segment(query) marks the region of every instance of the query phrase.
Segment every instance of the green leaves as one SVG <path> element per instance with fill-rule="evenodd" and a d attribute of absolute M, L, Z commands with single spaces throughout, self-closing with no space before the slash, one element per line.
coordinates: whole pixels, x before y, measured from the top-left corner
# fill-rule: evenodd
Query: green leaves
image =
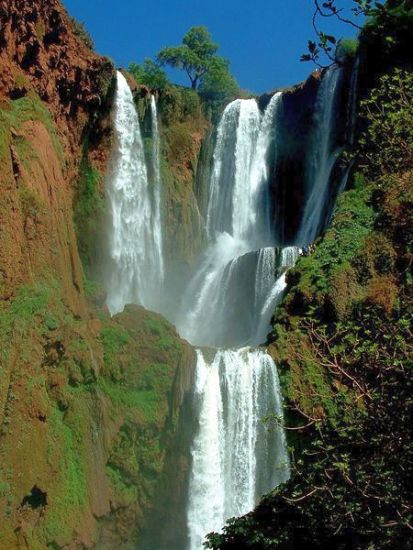
<path fill-rule="evenodd" d="M 413 167 L 413 72 L 396 68 L 391 74 L 382 75 L 380 86 L 371 91 L 369 97 L 361 102 L 361 113 L 364 118 L 366 128 L 362 135 L 361 142 L 360 158 L 361 164 L 365 166 L 364 171 L 369 178 L 377 178 L 387 173 L 405 171 Z"/>
<path fill-rule="evenodd" d="M 132 64 L 129 66 L 128 70 L 134 77 L 137 83 L 147 86 L 153 90 L 161 90 L 165 89 L 169 82 L 165 72 L 159 65 L 147 57 L 142 65 Z"/>
<path fill-rule="evenodd" d="M 230 74 L 227 61 L 216 55 L 218 49 L 218 45 L 212 41 L 211 36 L 205 26 L 192 27 L 185 35 L 181 45 L 172 47 L 163 48 L 158 54 L 157 59 L 163 65 L 169 65 L 174 68 L 180 69 L 185 71 L 190 79 L 192 88 L 196 90 L 201 82 L 204 86 L 204 91 L 210 92 L 212 88 L 225 89 L 233 88 L 237 87 L 236 82 Z"/>

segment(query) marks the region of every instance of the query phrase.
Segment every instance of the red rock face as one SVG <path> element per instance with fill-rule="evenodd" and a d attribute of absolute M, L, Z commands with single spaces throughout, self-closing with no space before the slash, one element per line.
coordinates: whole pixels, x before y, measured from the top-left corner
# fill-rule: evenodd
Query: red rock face
<path fill-rule="evenodd" d="M 93 53 L 80 37 L 76 35 L 69 17 L 58 0 L 1 0 L 0 5 L 0 96 L 14 99 L 22 96 L 31 88 L 35 90 L 43 101 L 47 103 L 67 141 L 74 148 L 79 143 L 88 115 L 100 107 L 103 100 L 105 79 L 110 79 L 113 74 L 113 67 L 110 61 Z M 21 72 L 27 77 L 28 84 L 22 83 Z"/>
<path fill-rule="evenodd" d="M 108 117 L 114 71 L 111 62 L 93 53 L 76 33 L 76 29 L 58 0 L 0 0 L 0 449 L 0 548 L 12 549 L 53 547 L 57 549 L 134 548 L 153 494 L 157 493 L 166 459 L 165 442 L 171 437 L 171 418 L 176 417 L 191 385 L 196 355 L 187 343 L 181 341 L 171 325 L 138 307 L 112 321 L 102 308 L 98 313 L 86 299 L 83 287 L 84 278 L 73 221 L 73 208 L 81 160 L 87 154 L 89 163 L 103 173 L 110 147 L 111 125 Z M 156 405 L 150 415 L 136 407 L 133 399 L 143 388 L 141 379 L 151 378 L 154 365 L 163 370 L 164 390 L 152 390 Z M 105 355 L 104 334 L 123 336 L 122 359 L 110 361 Z M 154 323 L 172 341 L 170 352 L 159 345 L 161 336 L 150 331 Z M 124 382 L 128 384 L 131 405 L 116 398 L 125 392 Z M 121 488 L 131 480 L 136 497 L 132 498 Z M 122 484 L 116 484 L 117 472 L 121 472 Z M 145 442 L 137 450 L 137 439 Z"/>
<path fill-rule="evenodd" d="M 49 271 L 62 285 L 71 308 L 77 314 L 85 315 L 86 309 L 83 296 L 82 273 L 72 219 L 72 207 L 82 152 L 82 141 L 89 132 L 92 120 L 100 118 L 114 73 L 112 62 L 93 53 L 76 31 L 71 20 L 58 0 L 0 0 L 0 107 L 4 121 L 0 157 L 0 214 L 2 247 L 0 251 L 0 298 L 9 299 L 19 285 L 37 278 L 39 274 Z M 46 211 L 42 217 L 38 211 L 34 216 L 32 208 L 22 208 L 20 193 L 28 189 L 39 199 Z M 100 143 L 94 143 L 94 150 L 89 154 L 98 168 L 106 164 L 107 148 Z M 30 99 L 32 107 L 25 107 L 27 112 L 21 113 L 17 100 L 23 98 Z M 50 114 L 51 122 L 48 128 L 44 118 Z M 35 110 L 40 108 L 47 114 L 42 117 Z M 57 151 L 51 133 L 61 152 Z M 30 153 L 24 156 L 24 149 L 30 149 Z M 19 143 L 25 147 L 19 149 Z"/>

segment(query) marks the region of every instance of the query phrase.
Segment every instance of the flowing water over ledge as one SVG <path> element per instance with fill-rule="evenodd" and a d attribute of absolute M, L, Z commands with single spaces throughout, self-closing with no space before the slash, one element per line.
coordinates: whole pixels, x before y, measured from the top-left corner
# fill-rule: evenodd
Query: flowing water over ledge
<path fill-rule="evenodd" d="M 220 530 L 228 518 L 243 514 L 253 509 L 259 497 L 289 478 L 289 462 L 282 419 L 283 409 L 276 365 L 263 348 L 252 348 L 265 342 L 273 312 L 286 287 L 286 271 L 296 263 L 300 250 L 295 246 L 280 246 L 275 237 L 274 210 L 269 194 L 270 160 L 276 165 L 281 136 L 277 129 L 283 110 L 283 93 L 275 93 L 262 113 L 254 99 L 234 101 L 227 106 L 218 125 L 207 192 L 207 206 L 205 214 L 206 246 L 193 273 L 189 284 L 172 319 L 182 336 L 199 348 L 192 399 L 197 428 L 192 441 L 187 508 L 188 549 L 201 550 L 204 536 L 212 530 Z M 114 113 L 116 139 L 111 172 L 106 183 L 112 220 L 108 228 L 109 258 L 106 274 L 109 310 L 113 313 L 121 311 L 126 303 L 138 303 L 162 313 L 162 290 L 169 283 L 165 278 L 162 244 L 160 145 L 155 97 L 151 98 L 152 146 L 152 167 L 147 171 L 139 123 L 131 92 L 124 77 L 119 72 Z M 334 111 L 342 79 L 341 70 L 331 69 L 324 76 L 316 98 L 311 145 L 306 157 L 305 186 L 307 190 L 300 227 L 294 245 L 305 246 L 316 237 L 325 222 L 331 174 L 340 152 L 334 136 Z M 269 416 L 278 420 L 270 426 L 262 420 Z"/>
<path fill-rule="evenodd" d="M 148 176 L 138 115 L 135 106 L 132 93 L 124 76 L 119 72 L 117 76 L 117 85 L 113 118 L 114 122 L 116 144 L 114 148 L 106 186 L 110 213 L 110 221 L 108 229 L 108 264 L 105 270 L 105 284 L 108 296 L 107 305 L 112 314 L 121 312 L 127 303 L 140 304 L 151 310 L 159 311 L 164 276 L 162 246 L 162 235 L 160 211 L 159 138 L 157 130 L 156 109 L 153 118 L 154 146 L 155 150 L 153 155 L 155 180 L 151 185 Z"/>
<path fill-rule="evenodd" d="M 278 376 L 274 363 L 266 353 L 248 348 L 237 350 L 217 350 L 209 360 L 199 349 L 194 392 L 199 416 L 199 429 L 192 446 L 192 466 L 189 484 L 188 520 L 190 547 L 194 549 L 202 548 L 202 541 L 207 532 L 220 530 L 228 518 L 241 515 L 252 510 L 259 497 L 273 487 L 287 480 L 289 476 L 289 463 L 283 429 L 274 429 L 263 422 L 263 417 L 271 413 L 278 417 L 283 415 Z"/>

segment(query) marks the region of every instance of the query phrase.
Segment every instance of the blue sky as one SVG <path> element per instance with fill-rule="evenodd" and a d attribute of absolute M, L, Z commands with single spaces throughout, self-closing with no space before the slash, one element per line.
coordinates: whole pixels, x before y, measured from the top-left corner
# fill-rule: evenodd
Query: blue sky
<path fill-rule="evenodd" d="M 153 58 L 163 46 L 179 44 L 187 29 L 195 25 L 206 25 L 217 43 L 221 46 L 219 53 L 231 61 L 231 69 L 241 87 L 260 93 L 278 87 L 291 85 L 305 79 L 314 66 L 299 61 L 300 55 L 305 52 L 308 39 L 313 37 L 311 23 L 313 0 L 116 0 L 62 0 L 71 15 L 84 22 L 94 39 L 97 51 L 112 58 L 118 66 L 127 66 L 131 61 L 142 62 L 145 57 Z M 325 21 L 322 26 L 326 31 L 347 37 L 355 34 L 352 29 L 339 23 Z M 175 82 L 186 83 L 184 77 L 174 72 L 169 74 Z M 348 8 L 355 4 L 351 0 L 341 0 L 340 5 Z"/>

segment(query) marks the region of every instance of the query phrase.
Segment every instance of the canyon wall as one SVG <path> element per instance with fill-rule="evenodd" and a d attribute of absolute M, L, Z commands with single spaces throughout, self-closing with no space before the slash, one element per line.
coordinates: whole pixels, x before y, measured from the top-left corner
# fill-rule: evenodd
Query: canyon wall
<path fill-rule="evenodd" d="M 103 304 L 105 299 L 102 289 L 85 276 L 96 250 L 90 244 L 97 231 L 103 195 L 104 177 L 112 136 L 109 114 L 114 86 L 113 63 L 91 52 L 84 29 L 70 18 L 57 0 L 14 0 L 0 3 L 0 425 L 0 545 L 5 548 L 93 548 L 134 547 L 146 513 L 167 462 L 168 444 L 177 425 L 181 405 L 190 386 L 195 353 L 161 317 L 134 306 L 112 320 Z"/>

